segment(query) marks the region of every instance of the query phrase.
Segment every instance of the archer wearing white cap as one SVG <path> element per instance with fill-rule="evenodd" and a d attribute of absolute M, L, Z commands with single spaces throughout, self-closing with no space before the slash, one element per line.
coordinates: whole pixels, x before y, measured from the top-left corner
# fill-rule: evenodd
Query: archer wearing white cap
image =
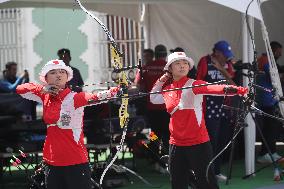
<path fill-rule="evenodd" d="M 42 103 L 43 107 L 43 120 L 47 127 L 47 136 L 45 140 L 43 151 L 43 160 L 47 166 L 46 175 L 46 188 L 49 189 L 61 188 L 72 189 L 92 189 L 91 176 L 91 171 L 88 162 L 88 154 L 84 144 L 83 123 L 84 106 L 95 105 L 109 98 L 116 96 L 119 87 L 114 87 L 109 90 L 100 92 L 95 94 L 84 92 L 77 93 L 72 91 L 67 87 L 66 83 L 72 79 L 73 75 L 72 69 L 68 66 L 66 66 L 62 60 L 51 60 L 44 65 L 39 75 L 39 79 L 43 84 L 28 83 L 17 86 L 16 92 L 24 98 Z"/>
<path fill-rule="evenodd" d="M 187 189 L 190 183 L 200 189 L 214 189 L 218 188 L 218 184 L 212 168 L 209 169 L 209 183 L 206 178 L 206 170 L 208 165 L 212 158 L 212 151 L 205 123 L 202 104 L 203 100 L 203 95 L 245 95 L 247 92 L 247 88 L 233 86 L 231 85 L 209 85 L 207 86 L 198 87 L 181 90 L 176 90 L 168 92 L 164 92 L 157 94 L 150 95 L 151 102 L 157 104 L 165 104 L 168 111 L 171 115 L 169 127 L 170 133 L 170 138 L 169 167 L 172 189 Z M 167 63 L 164 69 L 167 73 L 160 77 L 153 87 L 152 92 L 192 86 L 197 85 L 206 84 L 206 82 L 199 80 L 194 80 L 187 77 L 188 71 L 194 66 L 194 61 L 183 52 L 174 52 L 168 56 Z M 228 94 L 227 89 L 230 89 Z"/>

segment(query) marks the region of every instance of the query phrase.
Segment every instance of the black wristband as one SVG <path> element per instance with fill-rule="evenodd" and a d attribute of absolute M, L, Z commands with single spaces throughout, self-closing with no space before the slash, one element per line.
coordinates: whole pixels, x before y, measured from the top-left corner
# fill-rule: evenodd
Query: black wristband
<path fill-rule="evenodd" d="M 223 89 L 224 93 L 226 94 L 230 93 L 228 94 L 236 94 L 238 91 L 238 89 L 234 87 L 229 86 L 225 86 Z"/>

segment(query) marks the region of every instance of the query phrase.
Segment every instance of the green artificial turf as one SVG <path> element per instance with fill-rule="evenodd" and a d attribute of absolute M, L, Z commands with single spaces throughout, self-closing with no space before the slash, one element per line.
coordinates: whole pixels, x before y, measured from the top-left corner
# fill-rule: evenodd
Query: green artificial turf
<path fill-rule="evenodd" d="M 260 187 L 274 185 L 279 183 L 282 184 L 284 183 L 283 181 L 278 182 L 273 181 L 273 169 L 271 166 L 260 171 L 253 177 L 244 180 L 243 177 L 245 172 L 244 169 L 244 161 L 234 161 L 233 163 L 232 178 L 227 186 L 225 183 L 220 183 L 220 189 L 254 189 Z M 170 189 L 169 176 L 164 174 L 157 173 L 154 169 L 152 164 L 148 161 L 144 159 L 138 159 L 136 162 L 136 170 L 138 174 L 142 176 L 148 181 L 155 186 L 157 186 L 161 189 Z M 0 189 L 21 189 L 28 188 L 26 182 L 25 175 L 23 171 L 16 171 L 15 168 L 12 168 L 12 175 L 9 175 L 9 172 L 5 172 L 1 180 Z M 118 188 L 125 189 L 140 189 L 151 188 L 146 185 L 140 180 L 136 177 L 129 175 L 129 180 L 126 185 L 120 187 Z M 223 165 L 223 173 L 226 173 L 227 165 Z M 261 165 L 257 165 L 256 168 L 263 166 Z M 131 161 L 127 160 L 125 161 L 129 163 Z"/>

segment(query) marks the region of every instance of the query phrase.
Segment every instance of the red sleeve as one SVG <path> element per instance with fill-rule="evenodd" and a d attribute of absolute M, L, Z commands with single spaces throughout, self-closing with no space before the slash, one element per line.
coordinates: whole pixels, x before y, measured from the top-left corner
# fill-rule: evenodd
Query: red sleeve
<path fill-rule="evenodd" d="M 232 85 L 207 85 L 209 86 L 196 87 L 192 89 L 194 94 L 199 95 L 197 94 L 202 94 L 206 95 L 206 94 L 210 95 L 210 94 L 215 95 L 229 95 L 227 96 L 236 95 L 238 94 L 243 96 L 243 95 L 247 94 L 248 90 L 247 88 L 243 87 L 239 87 Z M 199 80 L 197 80 L 193 82 L 193 86 L 195 85 L 199 85 L 206 84 L 207 82 Z M 224 89 L 225 87 L 228 88 L 233 88 L 237 90 L 235 91 L 237 92 L 233 93 L 226 92 L 226 94 Z"/>
<path fill-rule="evenodd" d="M 138 69 L 134 82 L 136 85 L 139 84 L 140 84 L 141 78 L 140 72 Z"/>
<path fill-rule="evenodd" d="M 206 56 L 204 57 L 202 57 L 199 62 L 197 68 L 197 74 L 196 79 L 199 80 L 204 80 L 207 74 L 207 60 Z"/>
<path fill-rule="evenodd" d="M 25 84 L 18 85 L 16 89 L 16 93 L 20 95 L 24 98 L 31 100 L 36 101 L 41 103 L 44 96 L 45 95 L 41 93 L 43 86 L 38 84 L 32 83 L 23 83 Z"/>
<path fill-rule="evenodd" d="M 267 56 L 263 55 L 262 56 L 258 58 L 258 67 L 259 71 L 264 71 L 264 65 L 268 63 L 268 59 Z"/>
<path fill-rule="evenodd" d="M 144 91 L 146 92 L 145 77 L 145 73 L 143 70 L 143 78 L 142 80 L 140 70 L 138 70 L 136 76 L 135 81 L 134 79 L 134 84 L 138 87 L 140 91 Z M 146 67 L 142 68 L 145 69 L 145 68 Z"/>
<path fill-rule="evenodd" d="M 233 79 L 235 76 L 235 72 L 233 68 L 233 63 L 232 62 L 228 62 L 228 67 L 227 71 L 231 76 Z"/>
<path fill-rule="evenodd" d="M 74 107 L 77 108 L 89 105 L 94 105 L 108 101 L 106 99 L 112 98 L 112 97 L 116 96 L 117 92 L 119 91 L 119 87 L 114 87 L 108 90 L 102 91 L 101 91 L 97 93 L 90 93 L 82 92 L 75 94 L 74 99 Z"/>

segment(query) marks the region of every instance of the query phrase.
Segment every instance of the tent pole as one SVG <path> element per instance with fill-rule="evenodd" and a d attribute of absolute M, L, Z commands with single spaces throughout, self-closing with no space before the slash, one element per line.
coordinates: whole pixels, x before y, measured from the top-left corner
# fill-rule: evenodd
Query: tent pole
<path fill-rule="evenodd" d="M 148 5 L 144 3 L 140 3 L 139 6 L 139 11 L 140 11 L 139 13 L 140 17 L 139 21 L 141 25 L 142 28 L 143 26 L 143 34 L 141 32 L 141 36 L 143 35 L 144 37 L 145 42 L 144 43 L 144 49 L 150 48 L 149 47 L 149 38 L 148 33 L 149 35 L 148 28 L 149 30 L 148 25 L 149 25 L 148 20 L 149 14 L 148 9 Z"/>
<path fill-rule="evenodd" d="M 245 171 L 246 175 L 253 173 L 255 170 L 255 141 L 256 135 L 255 124 L 250 114 L 247 115 L 246 121 L 248 125 L 249 126 L 244 129 L 245 151 Z M 247 26 L 245 18 L 245 14 L 242 14 L 243 30 L 242 29 L 243 49 L 243 53 L 242 51 L 243 57 L 243 62 L 251 62 L 253 61 L 254 53 L 251 37 L 249 35 Z M 248 21 L 250 27 L 252 31 L 252 35 L 254 35 L 254 21 L 253 19 L 250 15 Z M 244 82 L 244 86 L 248 86 L 248 78 L 244 76 L 243 80 Z"/>

